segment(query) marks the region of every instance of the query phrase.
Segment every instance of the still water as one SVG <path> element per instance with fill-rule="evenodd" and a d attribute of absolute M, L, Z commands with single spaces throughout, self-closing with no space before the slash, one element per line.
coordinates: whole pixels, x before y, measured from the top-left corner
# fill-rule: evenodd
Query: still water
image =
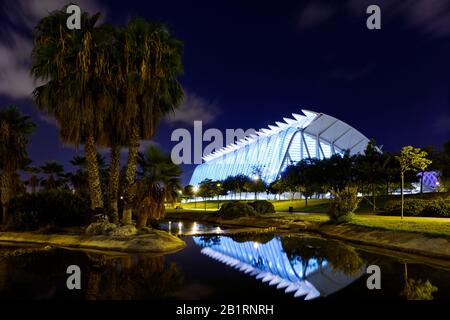
<path fill-rule="evenodd" d="M 116 254 L 55 248 L 4 245 L 0 246 L 0 299 L 213 299 L 269 301 L 293 301 L 323 299 L 450 299 L 450 270 L 421 261 L 414 257 L 398 258 L 389 253 L 376 253 L 342 242 L 324 239 L 312 234 L 231 234 L 228 229 L 210 225 L 172 222 L 161 227 L 179 235 L 187 242 L 187 247 L 179 252 L 165 255 Z M 73 264 L 80 266 L 82 273 L 82 289 L 70 291 L 66 287 L 66 267 Z M 366 267 L 373 264 L 380 265 L 382 290 L 368 290 L 366 284 Z"/>

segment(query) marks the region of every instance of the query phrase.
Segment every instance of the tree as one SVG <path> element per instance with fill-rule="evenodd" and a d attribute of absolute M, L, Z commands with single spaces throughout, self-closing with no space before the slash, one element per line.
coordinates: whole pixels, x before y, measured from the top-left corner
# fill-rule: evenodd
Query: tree
<path fill-rule="evenodd" d="M 40 168 L 31 166 L 27 166 L 24 170 L 25 171 L 30 174 L 31 174 L 29 178 L 26 182 L 26 185 L 30 187 L 31 189 L 31 193 L 34 194 L 39 186 L 41 182 L 41 178 L 40 178 L 36 175 L 39 174 L 41 172 Z"/>
<path fill-rule="evenodd" d="M 429 164 L 431 164 L 431 160 L 426 159 L 427 152 L 423 151 L 419 148 L 415 148 L 411 146 L 406 146 L 401 149 L 401 154 L 397 158 L 400 164 L 401 191 L 401 219 L 403 219 L 404 203 L 404 187 L 405 173 L 409 171 L 414 171 L 412 172 L 420 171 L 424 171 Z"/>
<path fill-rule="evenodd" d="M 139 144 L 141 139 L 150 139 L 154 135 L 156 128 L 162 117 L 171 112 L 178 106 L 182 99 L 183 93 L 177 78 L 182 72 L 181 54 L 182 48 L 180 41 L 172 37 L 167 29 L 161 24 L 149 22 L 141 18 L 134 18 L 128 24 L 118 35 L 118 43 L 122 53 L 118 62 L 119 68 L 116 84 L 120 91 L 120 95 L 123 99 L 123 110 L 120 114 L 123 125 L 129 130 L 128 157 L 125 172 L 125 192 L 124 196 L 125 208 L 122 219 L 124 224 L 131 223 L 132 206 L 134 197 L 133 188 L 135 179 Z"/>
<path fill-rule="evenodd" d="M 6 228 L 8 221 L 8 208 L 12 195 L 12 190 L 17 174 L 17 172 L 28 158 L 26 150 L 26 146 L 28 142 L 28 138 L 35 126 L 28 116 L 23 116 L 16 107 L 10 107 L 1 111 L 0 112 L 0 187 L 2 210 L 2 222 L 3 228 Z"/>
<path fill-rule="evenodd" d="M 356 156 L 356 169 L 359 181 L 362 185 L 366 184 L 370 186 L 370 192 L 372 195 L 372 211 L 376 211 L 376 192 L 377 186 L 382 184 L 384 180 L 384 172 L 385 166 L 383 166 L 383 154 L 377 148 L 375 140 L 371 139 L 367 145 L 363 155 Z M 370 203 L 370 200 L 367 201 Z"/>
<path fill-rule="evenodd" d="M 192 199 L 195 195 L 194 186 L 190 185 L 186 185 L 183 189 L 183 195 L 189 199 Z"/>
<path fill-rule="evenodd" d="M 91 200 L 91 209 L 103 209 L 103 199 L 100 176 L 96 153 L 96 141 L 105 124 L 103 120 L 107 109 L 111 104 L 109 97 L 106 79 L 117 76 L 106 62 L 106 57 L 110 49 L 109 37 L 105 38 L 101 27 L 95 27 L 100 14 L 92 16 L 83 11 L 81 21 L 82 25 L 80 29 L 70 30 L 66 27 L 67 14 L 64 9 L 52 13 L 41 20 L 35 28 L 36 34 L 35 45 L 32 52 L 32 65 L 31 72 L 35 79 L 44 81 L 44 84 L 36 88 L 33 93 L 35 103 L 39 109 L 54 117 L 58 125 L 60 137 L 63 142 L 72 145 L 83 144 L 87 162 L 89 189 L 89 193 Z"/>
<path fill-rule="evenodd" d="M 215 182 L 210 179 L 206 179 L 201 182 L 200 181 L 198 195 L 204 199 L 204 207 L 206 211 L 206 199 L 214 197 L 216 188 L 216 182 Z"/>
<path fill-rule="evenodd" d="M 287 188 L 284 183 L 282 179 L 278 179 L 269 184 L 268 188 L 270 193 L 274 194 L 276 200 L 276 196 L 278 193 L 279 197 L 279 201 L 281 198 L 281 194 L 287 191 Z"/>
<path fill-rule="evenodd" d="M 171 202 L 179 195 L 178 191 L 181 190 L 181 187 L 179 178 L 181 174 L 181 169 L 172 162 L 170 155 L 163 154 L 160 150 L 153 146 L 149 146 L 145 153 L 139 154 L 138 161 L 139 170 L 138 171 L 138 180 L 136 184 L 136 205 L 138 217 L 136 226 L 139 228 L 146 226 L 148 218 L 159 219 L 164 216 L 164 201 Z"/>
<path fill-rule="evenodd" d="M 62 183 L 63 182 L 59 179 L 63 176 L 64 172 L 64 168 L 59 162 L 55 161 L 46 161 L 44 165 L 40 167 L 41 172 L 47 175 L 48 177 L 47 179 L 42 182 L 43 186 L 46 191 L 51 190 L 57 189 Z"/>
<path fill-rule="evenodd" d="M 305 198 L 305 206 L 308 207 L 308 198 L 312 196 L 316 192 L 320 192 L 320 186 L 317 171 L 318 171 L 317 160 L 306 159 L 299 162 L 296 166 L 298 174 L 297 181 L 299 187 L 299 191 L 302 193 Z"/>

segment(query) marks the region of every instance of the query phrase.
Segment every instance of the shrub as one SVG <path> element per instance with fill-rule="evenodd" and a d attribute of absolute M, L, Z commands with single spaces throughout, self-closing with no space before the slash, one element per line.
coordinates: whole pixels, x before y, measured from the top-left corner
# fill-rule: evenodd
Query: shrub
<path fill-rule="evenodd" d="M 266 200 L 259 200 L 257 201 L 256 201 L 248 203 L 249 205 L 253 207 L 255 211 L 259 214 L 262 214 L 275 213 L 275 209 L 273 204 L 270 202 Z"/>
<path fill-rule="evenodd" d="M 440 217 L 446 217 L 450 216 L 450 201 L 442 199 L 435 199 L 431 200 L 421 199 L 404 199 L 404 216 L 417 216 Z M 392 200 L 387 202 L 384 209 L 388 214 L 393 215 L 401 215 L 401 200 Z"/>
<path fill-rule="evenodd" d="M 359 201 L 357 194 L 357 189 L 353 187 L 349 187 L 337 192 L 333 192 L 333 197 L 330 201 L 329 206 L 327 210 L 327 214 L 332 222 L 339 223 L 347 222 L 351 220 L 353 216 L 353 212 L 357 209 Z"/>
<path fill-rule="evenodd" d="M 35 230 L 44 227 L 48 227 L 59 228 L 83 225 L 87 220 L 90 208 L 88 199 L 73 194 L 67 190 L 50 190 L 37 193 L 23 195 L 12 200 L 11 205 L 11 210 L 12 228 L 19 230 Z"/>
<path fill-rule="evenodd" d="M 225 219 L 234 219 L 234 218 L 250 216 L 255 216 L 256 212 L 253 207 L 245 203 L 236 201 L 234 202 L 229 202 L 222 205 L 219 211 L 218 211 L 213 215 L 221 217 Z"/>
<path fill-rule="evenodd" d="M 449 217 L 450 215 L 450 201 L 442 199 L 437 199 L 435 200 L 431 200 L 426 203 L 421 213 L 421 215 L 425 216 L 436 217 Z"/>

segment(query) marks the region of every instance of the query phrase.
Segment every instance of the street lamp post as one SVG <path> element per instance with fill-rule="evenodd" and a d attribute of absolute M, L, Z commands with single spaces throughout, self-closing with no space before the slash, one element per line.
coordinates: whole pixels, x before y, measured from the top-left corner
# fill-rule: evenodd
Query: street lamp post
<path fill-rule="evenodd" d="M 220 204 L 219 200 L 219 196 L 221 184 L 219 183 L 217 183 L 216 187 L 217 185 L 217 207 L 219 210 L 219 204 Z"/>
<path fill-rule="evenodd" d="M 256 174 L 253 178 L 255 185 L 254 184 L 255 190 L 255 202 L 257 199 L 257 184 L 259 180 L 259 176 L 257 175 Z"/>
<path fill-rule="evenodd" d="M 194 198 L 194 206 L 196 209 L 196 195 L 198 191 L 198 186 L 194 186 L 193 188 Z"/>

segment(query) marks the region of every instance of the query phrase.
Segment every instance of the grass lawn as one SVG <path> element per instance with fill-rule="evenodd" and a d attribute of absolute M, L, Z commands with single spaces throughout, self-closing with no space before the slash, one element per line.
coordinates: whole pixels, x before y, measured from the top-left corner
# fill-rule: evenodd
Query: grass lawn
<path fill-rule="evenodd" d="M 294 211 L 299 212 L 325 212 L 326 206 L 327 208 L 328 199 L 309 199 L 307 208 L 305 205 L 305 200 L 295 200 L 291 201 L 287 200 L 269 200 L 274 206 L 276 211 L 283 212 L 288 212 L 290 206 L 292 206 Z M 205 206 L 205 201 L 200 201 L 196 203 L 192 202 L 186 203 L 182 203 L 181 206 L 184 209 L 191 209 L 204 210 Z M 206 210 L 218 210 L 218 205 L 217 200 L 213 200 L 211 201 L 206 201 Z M 231 201 L 231 200 L 219 201 L 219 207 L 224 203 Z M 250 202 L 253 200 L 242 200 L 242 202 Z"/>
<path fill-rule="evenodd" d="M 419 217 L 404 217 L 402 221 L 400 217 L 368 215 L 357 215 L 351 223 L 355 225 L 367 227 L 398 231 L 414 232 L 438 236 L 450 236 L 450 218 L 441 218 Z"/>
<path fill-rule="evenodd" d="M 400 217 L 362 214 L 357 214 L 354 219 L 350 224 L 358 226 L 381 229 L 395 231 L 415 232 L 435 236 L 445 236 L 450 237 L 450 218 L 411 217 L 404 217 L 402 221 Z M 290 222 L 301 220 L 318 223 L 325 223 L 329 221 L 329 219 L 327 215 L 319 213 L 296 214 L 284 213 L 276 213 L 274 214 L 266 215 L 261 219 L 268 218 L 273 218 L 285 220 L 289 223 Z M 203 212 L 203 210 L 182 209 L 178 210 L 169 209 L 167 212 L 171 212 L 189 215 L 190 213 L 197 216 Z M 209 210 L 206 212 L 210 212 L 214 210 Z"/>
<path fill-rule="evenodd" d="M 372 212 L 372 206 L 367 200 L 363 199 L 351 224 L 359 226 L 396 231 L 414 232 L 438 236 L 450 236 L 450 218 L 410 217 L 404 217 L 402 221 L 399 216 L 387 216 L 377 215 Z M 295 200 L 291 201 L 287 200 L 270 200 L 278 213 L 264 216 L 264 217 L 281 219 L 289 221 L 301 220 L 319 223 L 326 223 L 329 219 L 325 214 L 329 199 L 309 199 L 307 207 L 304 200 Z M 183 209 L 176 210 L 168 208 L 166 212 L 183 213 L 187 214 L 191 213 L 200 214 L 204 212 L 205 202 L 201 201 L 196 204 L 192 203 L 182 203 Z M 388 200 L 394 200 L 399 198 L 399 196 L 379 196 L 376 201 L 377 207 L 383 207 Z M 206 201 L 206 211 L 209 212 L 217 210 L 217 201 Z M 406 197 L 429 198 L 435 197 L 437 194 L 426 194 L 422 195 L 406 195 Z M 287 213 L 291 205 L 295 213 Z M 227 201 L 219 201 L 220 205 Z"/>
<path fill-rule="evenodd" d="M 321 213 L 325 213 L 327 208 L 329 199 L 309 199 L 307 207 L 304 199 L 300 200 L 296 199 L 292 201 L 288 200 L 268 200 L 274 205 L 276 212 L 288 212 L 290 207 L 292 206 L 294 212 Z M 372 212 L 372 205 L 368 200 L 372 201 L 371 196 L 366 199 L 362 198 L 358 208 L 356 212 L 359 214 L 367 214 L 371 215 L 380 212 L 379 210 Z M 384 208 L 387 201 L 400 199 L 400 195 L 391 195 L 387 196 L 376 196 L 376 204 L 377 208 Z M 426 199 L 449 196 L 449 193 L 442 193 L 438 194 L 434 193 L 423 193 L 425 194 L 405 195 L 405 198 L 421 198 Z M 180 204 L 183 209 L 205 209 L 205 201 L 200 201 L 195 204 L 194 202 Z M 218 210 L 218 204 L 217 200 L 206 201 L 206 210 Z M 219 201 L 219 206 L 226 202 L 232 201 L 230 200 L 223 201 Z M 242 202 L 250 202 L 254 200 L 242 200 Z"/>

